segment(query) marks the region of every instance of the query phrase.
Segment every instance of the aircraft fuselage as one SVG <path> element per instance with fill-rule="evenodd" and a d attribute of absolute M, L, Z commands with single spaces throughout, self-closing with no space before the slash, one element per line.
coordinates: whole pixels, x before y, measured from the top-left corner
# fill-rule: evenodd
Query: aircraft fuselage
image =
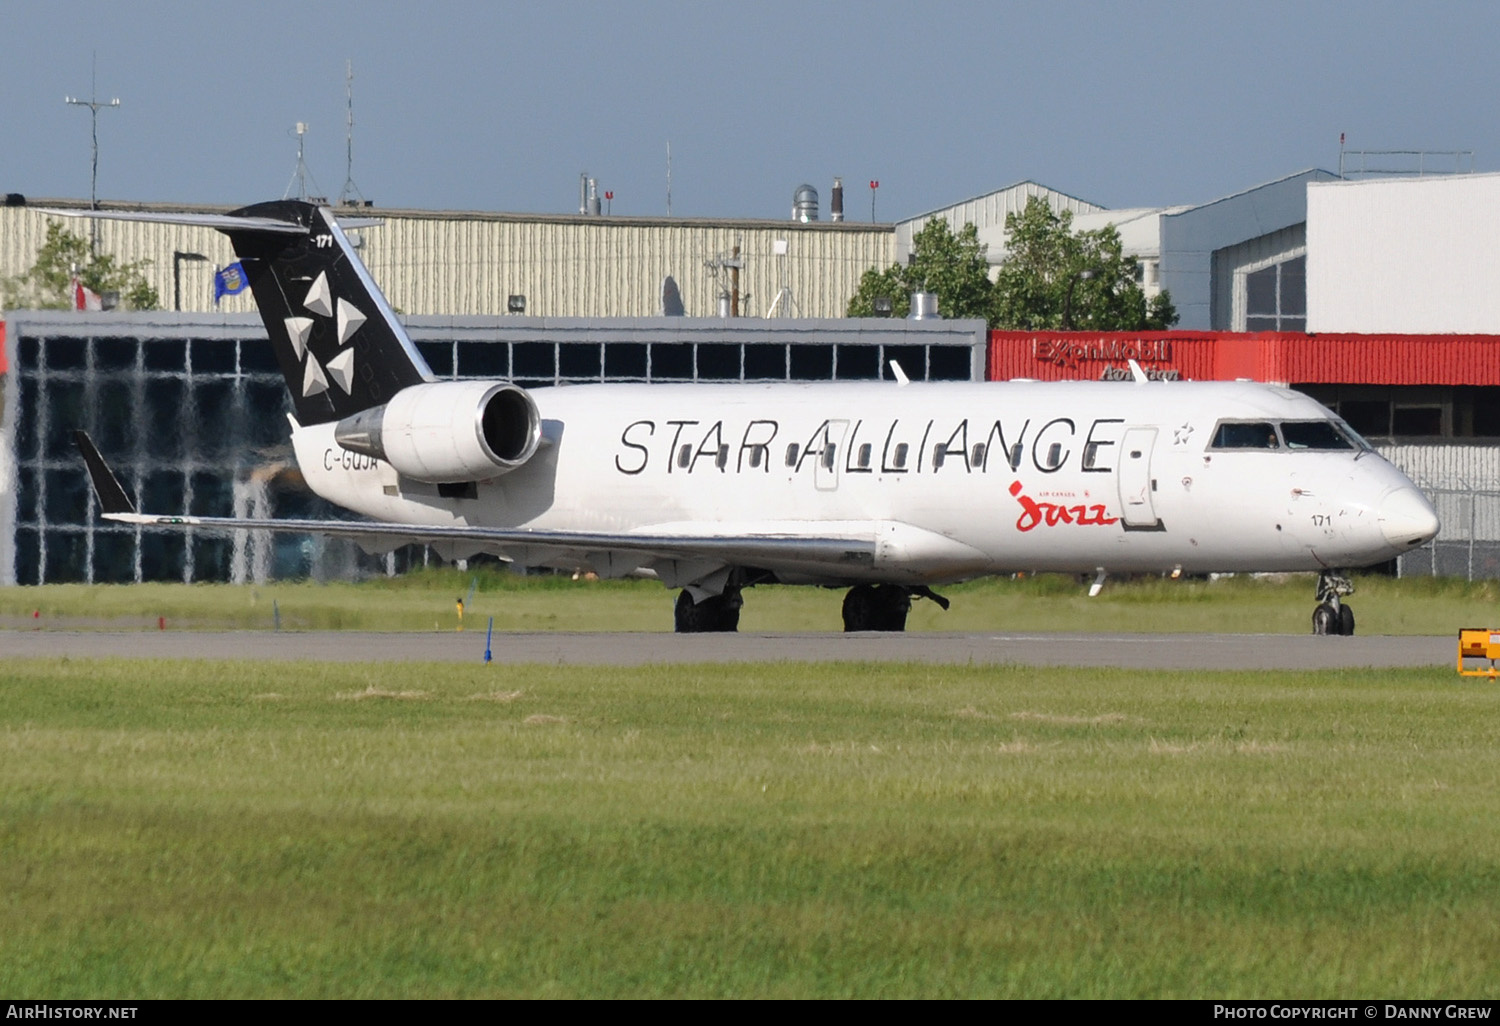
<path fill-rule="evenodd" d="M 1227 421 L 1247 427 L 1333 420 L 1328 410 L 1296 392 L 1249 383 L 960 383 L 581 385 L 530 390 L 542 418 L 543 446 L 524 467 L 462 490 L 405 480 L 383 461 L 344 450 L 333 440 L 331 424 L 297 429 L 294 435 L 299 462 L 312 489 L 332 502 L 385 521 L 604 533 L 663 532 L 734 536 L 743 532 L 857 534 L 877 542 L 877 558 L 863 565 L 792 562 L 768 568 L 787 583 L 938 583 L 1012 571 L 1296 571 L 1367 565 L 1392 558 L 1436 529 L 1430 508 L 1399 471 L 1360 444 L 1334 450 L 1295 448 L 1273 434 L 1271 447 L 1216 447 L 1215 427 Z M 600 572 L 639 570 L 632 559 L 611 563 Z"/>

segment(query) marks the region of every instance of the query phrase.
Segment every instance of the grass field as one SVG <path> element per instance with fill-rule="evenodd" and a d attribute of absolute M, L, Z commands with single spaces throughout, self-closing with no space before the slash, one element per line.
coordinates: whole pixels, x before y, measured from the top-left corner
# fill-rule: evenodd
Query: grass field
<path fill-rule="evenodd" d="M 452 630 L 457 626 L 456 598 L 466 598 L 465 624 L 481 629 L 492 615 L 498 631 L 580 630 L 671 631 L 673 593 L 652 581 L 576 581 L 560 576 L 526 577 L 491 571 L 435 570 L 353 584 L 278 582 L 261 586 L 147 584 L 126 586 L 56 585 L 0 589 L 0 626 L 154 628 L 162 617 L 171 629 L 271 628 L 277 615 L 285 629 Z M 946 613 L 927 601 L 915 602 L 908 627 L 912 631 L 952 630 L 1308 633 L 1314 593 L 1312 574 L 1277 578 L 1111 581 L 1097 598 L 1088 599 L 1086 585 L 1066 576 L 986 580 L 940 589 L 954 604 Z M 1359 578 L 1353 604 L 1362 634 L 1449 634 L 1464 626 L 1493 626 L 1500 583 L 1371 576 Z M 740 627 L 744 631 L 840 630 L 841 590 L 773 586 L 747 589 Z"/>
<path fill-rule="evenodd" d="M 1491 996 L 1500 988 L 1500 693 L 1450 670 L 1287 674 L 1198 674 L 872 665 L 598 669 L 7 660 L 0 670 L 0 992 L 17 997 L 896 996 L 1104 997 Z"/>

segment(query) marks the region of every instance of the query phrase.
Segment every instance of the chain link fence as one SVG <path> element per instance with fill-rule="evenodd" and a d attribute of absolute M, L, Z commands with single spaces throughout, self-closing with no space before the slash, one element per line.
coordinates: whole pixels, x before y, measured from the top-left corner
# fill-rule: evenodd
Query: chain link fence
<path fill-rule="evenodd" d="M 1438 537 L 1431 542 L 1397 559 L 1397 576 L 1444 576 L 1463 577 L 1470 581 L 1500 578 L 1500 491 L 1429 487 L 1423 489 L 1437 510 L 1442 526 Z"/>

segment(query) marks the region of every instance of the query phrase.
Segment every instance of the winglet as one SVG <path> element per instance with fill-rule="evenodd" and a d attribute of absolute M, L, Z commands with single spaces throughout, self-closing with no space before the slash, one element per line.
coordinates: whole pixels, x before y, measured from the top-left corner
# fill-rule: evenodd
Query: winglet
<path fill-rule="evenodd" d="M 74 440 L 83 457 L 95 492 L 104 514 L 135 514 L 136 508 L 88 435 L 83 430 L 74 430 Z"/>

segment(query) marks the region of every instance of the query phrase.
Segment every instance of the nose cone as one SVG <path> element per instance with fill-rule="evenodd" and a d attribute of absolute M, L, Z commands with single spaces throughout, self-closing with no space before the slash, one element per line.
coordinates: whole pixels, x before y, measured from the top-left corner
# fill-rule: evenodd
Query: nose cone
<path fill-rule="evenodd" d="M 1405 550 L 1420 545 L 1433 538 L 1439 532 L 1440 524 L 1434 508 L 1423 494 L 1411 487 L 1400 487 L 1385 496 L 1379 506 L 1378 519 L 1383 535 L 1397 550 Z"/>

